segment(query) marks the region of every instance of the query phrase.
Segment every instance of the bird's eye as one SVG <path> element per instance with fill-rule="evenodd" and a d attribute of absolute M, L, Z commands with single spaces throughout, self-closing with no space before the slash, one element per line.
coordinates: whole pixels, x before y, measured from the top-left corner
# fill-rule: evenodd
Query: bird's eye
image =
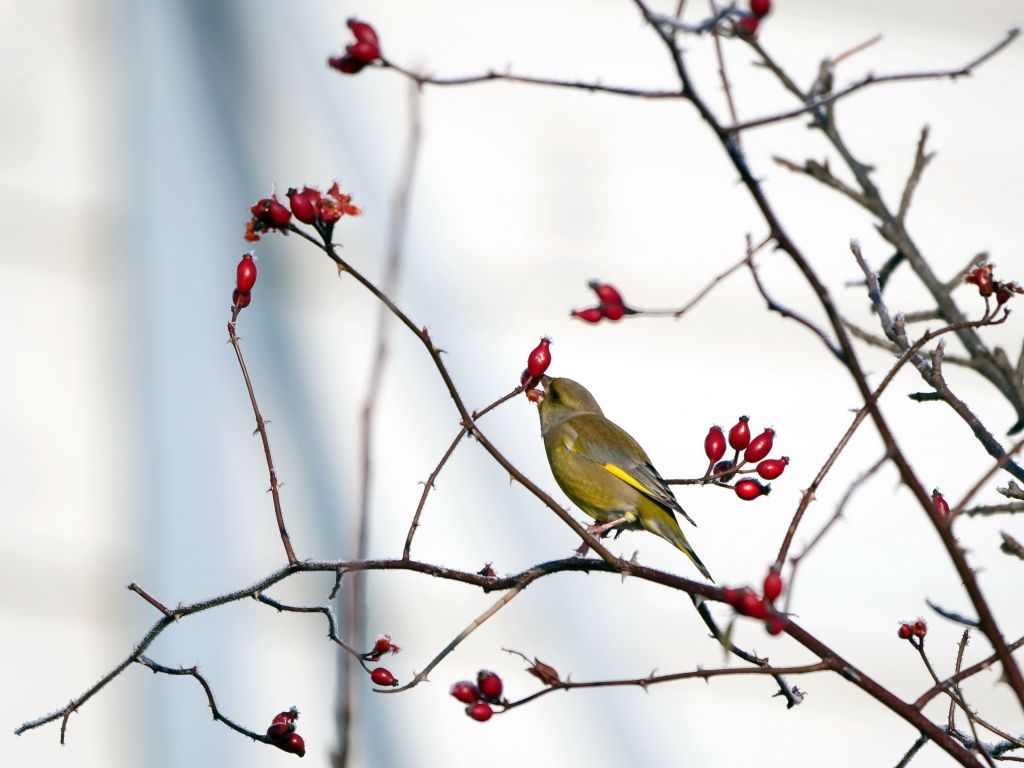
<path fill-rule="evenodd" d="M 559 394 L 557 389 L 553 388 L 547 392 L 547 397 L 556 402 L 560 400 Z"/>

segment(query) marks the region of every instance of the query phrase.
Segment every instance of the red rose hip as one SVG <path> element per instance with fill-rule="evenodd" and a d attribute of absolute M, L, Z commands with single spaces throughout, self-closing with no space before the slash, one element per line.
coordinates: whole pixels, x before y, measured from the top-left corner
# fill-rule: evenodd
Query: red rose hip
<path fill-rule="evenodd" d="M 496 673 L 486 670 L 481 670 L 478 674 L 477 686 L 480 692 L 483 697 L 492 700 L 499 700 L 503 691 L 503 683 L 500 677 Z"/>
<path fill-rule="evenodd" d="M 949 518 L 950 514 L 950 507 L 942 494 L 936 488 L 932 494 L 932 503 L 935 510 L 941 518 Z"/>
<path fill-rule="evenodd" d="M 767 428 L 758 436 L 751 440 L 744 453 L 744 460 L 747 462 L 759 462 L 771 452 L 775 433 L 773 429 Z"/>
<path fill-rule="evenodd" d="M 543 337 L 538 345 L 530 354 L 528 358 L 527 370 L 532 377 L 539 377 L 544 374 L 551 362 L 551 357 L 550 346 L 551 340 L 547 337 Z"/>
<path fill-rule="evenodd" d="M 719 461 L 724 455 L 726 447 L 724 434 L 722 428 L 714 425 L 709 431 L 704 442 L 704 448 L 706 455 L 712 463 Z"/>
<path fill-rule="evenodd" d="M 771 11 L 771 0 L 750 0 L 750 9 L 753 14 L 760 19 L 768 15 Z"/>
<path fill-rule="evenodd" d="M 730 429 L 728 437 L 730 447 L 737 451 L 745 449 L 750 441 L 750 433 L 747 416 L 741 416 L 736 424 Z"/>
<path fill-rule="evenodd" d="M 493 710 L 489 704 L 482 702 L 466 707 L 466 714 L 473 719 L 480 722 L 485 722 L 489 720 L 493 714 Z"/>
<path fill-rule="evenodd" d="M 398 682 L 391 672 L 385 668 L 379 667 L 371 671 L 370 677 L 373 683 L 380 686 L 397 686 Z"/>
<path fill-rule="evenodd" d="M 776 479 L 782 474 L 789 462 L 788 456 L 780 459 L 766 459 L 760 462 L 757 466 L 757 472 L 760 477 L 767 480 Z"/>
<path fill-rule="evenodd" d="M 312 224 L 316 221 L 318 213 L 315 203 L 304 192 L 300 192 L 294 189 L 289 189 L 288 194 L 289 201 L 292 213 L 300 222 L 307 224 Z"/>
<path fill-rule="evenodd" d="M 763 585 L 763 595 L 766 600 L 773 601 L 781 595 L 783 588 L 783 582 L 780 574 L 778 570 L 772 568 L 766 576 Z"/>
<path fill-rule="evenodd" d="M 740 499 L 748 501 L 753 500 L 763 495 L 767 495 L 770 491 L 770 486 L 761 484 L 759 481 L 751 479 L 744 479 L 735 484 L 734 490 L 736 494 Z"/>
<path fill-rule="evenodd" d="M 239 291 L 243 293 L 247 293 L 252 290 L 257 278 L 257 268 L 251 252 L 243 255 L 236 269 L 236 284 Z"/>
<path fill-rule="evenodd" d="M 352 32 L 357 41 L 371 43 L 379 46 L 379 40 L 376 31 L 370 24 L 359 21 L 354 18 L 347 19 L 347 26 Z"/>
<path fill-rule="evenodd" d="M 480 692 L 476 685 L 469 681 L 461 681 L 454 684 L 450 690 L 451 695 L 458 700 L 466 704 L 473 704 L 479 701 L 480 697 Z"/>
<path fill-rule="evenodd" d="M 596 324 L 605 316 L 599 307 L 591 307 L 580 310 L 574 310 L 571 312 L 571 316 L 582 320 L 587 323 Z"/>

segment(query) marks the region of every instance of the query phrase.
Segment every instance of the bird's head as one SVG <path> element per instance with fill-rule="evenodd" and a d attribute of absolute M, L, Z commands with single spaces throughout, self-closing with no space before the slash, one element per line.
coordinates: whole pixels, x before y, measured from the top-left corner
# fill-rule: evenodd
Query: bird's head
<path fill-rule="evenodd" d="M 593 396 L 587 389 L 577 382 L 566 378 L 553 378 L 545 376 L 540 380 L 545 392 L 539 406 L 542 434 L 571 418 L 582 414 L 592 414 L 603 415 L 602 410 Z"/>

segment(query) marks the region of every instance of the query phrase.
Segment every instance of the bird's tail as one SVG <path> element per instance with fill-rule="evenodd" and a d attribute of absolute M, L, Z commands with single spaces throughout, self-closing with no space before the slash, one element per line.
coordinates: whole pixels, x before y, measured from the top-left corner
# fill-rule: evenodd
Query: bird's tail
<path fill-rule="evenodd" d="M 690 545 L 672 513 L 652 503 L 651 505 L 657 507 L 657 511 L 652 513 L 640 515 L 641 522 L 647 530 L 660 536 L 674 545 L 684 553 L 693 563 L 705 578 L 714 583 L 714 580 L 710 573 Z"/>

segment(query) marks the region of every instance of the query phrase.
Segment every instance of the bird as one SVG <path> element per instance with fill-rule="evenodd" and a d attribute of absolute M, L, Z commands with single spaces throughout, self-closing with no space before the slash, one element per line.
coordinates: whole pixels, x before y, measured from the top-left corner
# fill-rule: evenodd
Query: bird
<path fill-rule="evenodd" d="M 623 429 L 605 417 L 594 396 L 582 385 L 572 379 L 543 376 L 540 382 L 545 391 L 539 403 L 540 426 L 551 471 L 558 485 L 574 504 L 599 523 L 587 529 L 594 535 L 602 536 L 611 529 L 646 530 L 668 541 L 684 553 L 707 579 L 714 580 L 687 540 L 675 516 L 679 514 L 695 525 L 680 504 L 641 446 Z"/>

